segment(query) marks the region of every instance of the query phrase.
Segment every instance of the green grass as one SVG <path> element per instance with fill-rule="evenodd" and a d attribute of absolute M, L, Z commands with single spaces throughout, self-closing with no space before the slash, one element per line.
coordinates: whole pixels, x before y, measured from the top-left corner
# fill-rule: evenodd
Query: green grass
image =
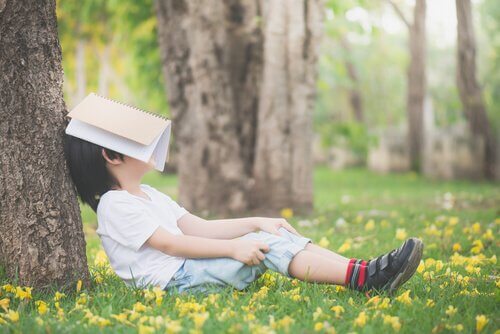
<path fill-rule="evenodd" d="M 19 321 L 12 322 L 0 306 L 0 319 L 6 319 L 0 330 L 16 332 L 107 332 L 114 333 L 153 332 L 210 333 L 227 332 L 300 333 L 333 332 L 333 328 L 339 333 L 351 332 L 366 333 L 394 332 L 401 324 L 400 333 L 425 332 L 476 332 L 476 316 L 483 315 L 488 319 L 482 333 L 493 333 L 499 329 L 499 281 L 496 255 L 499 249 L 497 240 L 500 224 L 500 191 L 497 183 L 456 181 L 448 182 L 426 180 L 416 174 L 378 175 L 362 169 L 337 172 L 324 168 L 316 168 L 314 177 L 315 211 L 310 217 L 293 217 L 288 220 L 303 234 L 331 249 L 347 248 L 344 256 L 370 258 L 400 245 L 401 241 L 396 238 L 397 233 L 420 237 L 425 241 L 424 262 L 416 275 L 398 291 L 398 296 L 384 301 L 385 294 L 368 302 L 365 295 L 333 286 L 291 280 L 269 270 L 244 292 L 228 288 L 217 294 L 205 295 L 197 293 L 175 296 L 164 295 L 158 300 L 153 292 L 129 289 L 110 271 L 94 264 L 101 245 L 95 231 L 97 224 L 95 214 L 87 207 L 82 207 L 89 260 L 94 274 L 92 289 L 69 294 L 58 301 L 63 313 L 58 314 L 53 294 L 43 294 L 33 291 L 31 300 L 19 300 L 14 293 L 0 287 L 0 301 L 7 297 L 10 301 L 9 309 L 19 313 Z M 177 177 L 150 173 L 143 181 L 176 198 Z M 34 303 L 39 300 L 46 301 L 49 312 L 40 316 Z M 454 244 L 460 244 L 459 255 L 452 256 Z M 335 307 L 345 310 L 336 316 Z"/>

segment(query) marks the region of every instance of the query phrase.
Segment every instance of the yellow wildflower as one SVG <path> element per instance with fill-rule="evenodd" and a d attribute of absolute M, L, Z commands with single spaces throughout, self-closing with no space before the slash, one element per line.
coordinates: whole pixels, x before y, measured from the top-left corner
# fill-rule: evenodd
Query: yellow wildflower
<path fill-rule="evenodd" d="M 200 329 L 208 318 L 209 318 L 209 313 L 207 312 L 204 312 L 200 313 L 196 313 L 192 314 L 192 318 L 196 329 Z"/>
<path fill-rule="evenodd" d="M 477 239 L 479 240 L 474 240 L 472 244 L 474 246 L 471 249 L 471 253 L 475 254 L 479 254 L 484 248 L 484 246 L 481 240 Z"/>
<path fill-rule="evenodd" d="M 66 296 L 64 293 L 60 293 L 58 290 L 55 294 L 54 299 L 53 297 L 54 301 L 58 301 L 62 299 L 62 298 Z"/>
<path fill-rule="evenodd" d="M 154 327 L 143 325 L 139 325 L 138 328 L 138 333 L 141 334 L 150 334 L 155 332 L 155 331 Z"/>
<path fill-rule="evenodd" d="M 391 325 L 394 330 L 394 331 L 398 332 L 401 328 L 401 324 L 399 319 L 400 318 L 396 316 L 384 315 L 383 316 L 383 323 Z"/>
<path fill-rule="evenodd" d="M 459 244 L 461 243 L 454 243 L 452 247 L 452 251 L 455 252 L 460 252 L 462 249 L 461 245 Z"/>
<path fill-rule="evenodd" d="M 348 240 L 347 240 L 339 247 L 338 251 L 339 253 L 343 253 L 347 251 L 351 248 L 351 242 L 349 238 Z"/>
<path fill-rule="evenodd" d="M 473 224 L 471 228 L 472 229 L 472 233 L 476 234 L 480 234 L 481 232 L 481 227 L 480 223 L 477 222 Z"/>
<path fill-rule="evenodd" d="M 457 217 L 450 217 L 448 223 L 451 226 L 453 226 L 457 224 L 459 220 L 459 218 Z"/>
<path fill-rule="evenodd" d="M 18 322 L 19 320 L 19 313 L 17 311 L 9 310 L 4 316 L 4 317 L 12 322 Z"/>
<path fill-rule="evenodd" d="M 16 293 L 15 297 L 21 299 L 19 300 L 30 299 L 32 298 L 31 294 L 32 288 L 30 287 L 25 287 L 23 290 L 23 288 L 18 286 L 17 288 L 16 286 Z"/>
<path fill-rule="evenodd" d="M 330 309 L 335 312 L 335 315 L 338 319 L 344 311 L 345 311 L 343 307 L 339 305 L 334 305 L 336 306 L 332 306 Z"/>
<path fill-rule="evenodd" d="M 317 320 L 322 314 L 323 316 L 323 310 L 319 307 L 317 307 L 315 312 L 313 314 L 313 320 Z"/>
<path fill-rule="evenodd" d="M 15 292 L 16 288 L 13 285 L 9 284 L 5 284 L 7 285 L 3 285 L 3 287 L 2 287 L 4 291 L 9 292 Z"/>
<path fill-rule="evenodd" d="M 8 309 L 10 304 L 10 299 L 8 298 L 4 298 L 0 300 L 0 306 L 6 313 Z"/>
<path fill-rule="evenodd" d="M 314 330 L 316 331 L 320 331 L 324 328 L 324 324 L 321 322 L 316 322 L 314 326 Z"/>
<path fill-rule="evenodd" d="M 477 315 L 476 318 L 476 332 L 479 333 L 481 332 L 489 321 L 485 315 Z"/>
<path fill-rule="evenodd" d="M 403 228 L 397 228 L 395 238 L 398 240 L 403 240 L 407 238 L 407 233 L 405 229 Z"/>
<path fill-rule="evenodd" d="M 103 251 L 102 249 L 97 252 L 95 257 L 94 264 L 95 265 L 99 267 L 103 267 L 107 265 L 109 262 L 106 254 L 104 250 Z"/>
<path fill-rule="evenodd" d="M 406 291 L 397 297 L 395 299 L 400 302 L 404 304 L 410 305 L 412 302 L 412 300 L 410 296 L 409 295 L 411 291 L 410 290 L 406 290 Z"/>
<path fill-rule="evenodd" d="M 37 301 L 36 300 L 35 304 L 37 307 L 38 313 L 41 315 L 46 314 L 48 310 L 47 303 L 41 300 Z"/>
<path fill-rule="evenodd" d="M 76 293 L 79 293 L 81 291 L 82 285 L 82 281 L 80 280 L 79 279 L 76 285 Z"/>
<path fill-rule="evenodd" d="M 328 247 L 330 243 L 328 239 L 326 237 L 322 237 L 318 244 L 319 246 L 324 248 Z"/>
<path fill-rule="evenodd" d="M 375 227 L 375 223 L 373 219 L 370 219 L 365 225 L 365 231 L 370 231 L 374 229 Z"/>
<path fill-rule="evenodd" d="M 445 312 L 448 316 L 452 317 L 457 312 L 457 308 L 453 307 L 455 306 L 449 305 L 447 310 Z"/>
<path fill-rule="evenodd" d="M 366 313 L 363 311 L 361 312 L 360 312 L 358 316 L 354 321 L 354 325 L 360 327 L 364 327 L 366 325 L 367 319 Z"/>
<path fill-rule="evenodd" d="M 426 306 L 429 307 L 434 307 L 435 305 L 435 304 L 434 300 L 430 299 L 427 299 Z"/>
<path fill-rule="evenodd" d="M 283 218 L 288 219 L 293 217 L 293 210 L 290 208 L 283 208 L 280 213 Z"/>
<path fill-rule="evenodd" d="M 491 229 L 487 229 L 487 230 L 482 236 L 483 239 L 492 241 L 493 239 L 494 241 L 494 236 L 492 231 Z"/>

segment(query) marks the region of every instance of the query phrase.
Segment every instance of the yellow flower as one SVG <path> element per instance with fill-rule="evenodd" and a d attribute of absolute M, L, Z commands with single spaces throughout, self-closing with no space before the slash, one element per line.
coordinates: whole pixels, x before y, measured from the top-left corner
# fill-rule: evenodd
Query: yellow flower
<path fill-rule="evenodd" d="M 15 290 L 16 290 L 14 286 L 10 284 L 5 284 L 7 285 L 3 285 L 3 287 L 2 287 L 4 291 L 9 292 L 15 292 Z"/>
<path fill-rule="evenodd" d="M 406 239 L 407 235 L 407 233 L 405 229 L 403 228 L 398 228 L 397 227 L 396 234 L 395 238 L 399 240 L 403 240 Z"/>
<path fill-rule="evenodd" d="M 365 231 L 370 231 L 374 229 L 375 227 L 375 223 L 373 219 L 370 219 L 365 225 Z"/>
<path fill-rule="evenodd" d="M 477 315 L 476 318 L 476 329 L 477 333 L 480 333 L 484 328 L 489 321 L 485 315 Z"/>
<path fill-rule="evenodd" d="M 421 260 L 419 266 L 417 267 L 417 271 L 418 273 L 422 273 L 425 269 L 425 264 L 423 260 Z"/>
<path fill-rule="evenodd" d="M 487 229 L 487 230 L 482 236 L 483 239 L 488 240 L 494 240 L 494 236 L 492 231 L 491 229 Z"/>
<path fill-rule="evenodd" d="M 316 331 L 320 331 L 324 328 L 324 324 L 321 322 L 316 322 L 314 326 L 314 330 Z"/>
<path fill-rule="evenodd" d="M 10 299 L 8 298 L 4 298 L 0 300 L 0 306 L 6 313 L 8 309 L 10 304 Z"/>
<path fill-rule="evenodd" d="M 280 213 L 283 218 L 288 219 L 292 217 L 293 217 L 293 210 L 290 208 L 283 208 Z"/>
<path fill-rule="evenodd" d="M 457 312 L 457 308 L 456 308 L 451 305 L 449 305 L 447 310 L 445 312 L 448 316 L 452 317 Z"/>
<path fill-rule="evenodd" d="M 142 312 L 146 310 L 148 308 L 140 302 L 136 302 L 133 307 L 133 310 L 137 312 Z"/>
<path fill-rule="evenodd" d="M 461 243 L 454 243 L 452 247 L 452 251 L 455 252 L 460 252 L 462 249 L 461 245 L 459 244 Z"/>
<path fill-rule="evenodd" d="M 404 304 L 410 305 L 412 302 L 412 300 L 410 296 L 409 297 L 410 291 L 411 290 L 406 290 L 406 291 L 397 297 L 395 299 L 400 302 Z"/>
<path fill-rule="evenodd" d="M 347 240 L 339 247 L 338 251 L 339 253 L 343 253 L 347 251 L 351 248 L 351 244 L 349 239 Z"/>
<path fill-rule="evenodd" d="M 200 329 L 208 318 L 209 318 L 209 313 L 207 312 L 204 312 L 200 313 L 194 313 L 192 316 L 193 321 L 196 329 Z"/>
<path fill-rule="evenodd" d="M 476 234 L 480 234 L 481 232 L 481 225 L 477 222 L 473 224 L 471 228 L 472 229 L 472 233 Z"/>
<path fill-rule="evenodd" d="M 154 327 L 142 325 L 139 325 L 138 328 L 138 333 L 141 334 L 150 334 L 155 332 L 155 331 Z"/>
<path fill-rule="evenodd" d="M 9 310 L 4 316 L 4 317 L 12 322 L 18 322 L 19 320 L 19 313 L 17 311 Z"/>
<path fill-rule="evenodd" d="M 36 307 L 37 305 L 38 313 L 41 315 L 46 314 L 48 310 L 47 303 L 41 300 L 37 301 L 35 303 Z"/>
<path fill-rule="evenodd" d="M 54 301 L 58 301 L 62 299 L 62 298 L 66 296 L 64 293 L 60 293 L 58 290 L 55 294 L 54 299 L 53 297 Z"/>
<path fill-rule="evenodd" d="M 426 306 L 429 307 L 434 307 L 435 305 L 435 304 L 434 300 L 430 299 L 427 299 Z"/>
<path fill-rule="evenodd" d="M 341 314 L 345 311 L 343 307 L 339 305 L 334 305 L 336 306 L 333 306 L 329 309 L 335 312 L 335 316 L 338 318 L 342 315 Z"/>
<path fill-rule="evenodd" d="M 478 254 L 481 253 L 481 252 L 484 248 L 484 246 L 481 240 L 477 239 L 479 240 L 474 240 L 472 244 L 474 246 L 471 248 L 471 252 L 474 254 Z"/>
<path fill-rule="evenodd" d="M 23 290 L 23 288 L 18 286 L 17 288 L 16 286 L 16 293 L 15 297 L 21 299 L 19 300 L 30 299 L 32 298 L 31 293 L 32 288 L 30 287 L 25 287 Z"/>
<path fill-rule="evenodd" d="M 78 280 L 76 287 L 76 291 L 78 294 L 81 290 L 82 286 L 82 281 L 80 280 Z"/>
<path fill-rule="evenodd" d="M 326 237 L 322 237 L 318 244 L 319 246 L 324 248 L 328 247 L 330 243 L 328 239 Z"/>
<path fill-rule="evenodd" d="M 100 249 L 96 254 L 94 262 L 94 265 L 101 267 L 105 266 L 109 263 L 108 260 L 107 256 L 104 250 Z"/>
<path fill-rule="evenodd" d="M 317 320 L 323 313 L 323 310 L 319 307 L 317 307 L 315 312 L 313 314 L 313 320 Z"/>
<path fill-rule="evenodd" d="M 395 316 L 385 315 L 383 315 L 383 323 L 391 325 L 394 330 L 394 331 L 398 332 L 401 328 L 401 324 L 399 320 L 399 317 Z"/>
<path fill-rule="evenodd" d="M 449 220 L 449 222 L 448 222 L 450 226 L 453 226 L 457 224 L 459 220 L 459 218 L 457 217 L 450 217 Z"/>
<path fill-rule="evenodd" d="M 366 313 L 363 311 L 361 312 L 360 312 L 358 316 L 354 321 L 354 325 L 360 327 L 364 327 L 366 325 L 367 319 Z"/>

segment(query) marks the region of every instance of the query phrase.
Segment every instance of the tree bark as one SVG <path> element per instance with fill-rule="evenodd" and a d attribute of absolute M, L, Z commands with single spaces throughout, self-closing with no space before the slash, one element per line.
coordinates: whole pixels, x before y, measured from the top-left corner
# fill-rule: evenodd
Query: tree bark
<path fill-rule="evenodd" d="M 179 200 L 189 209 L 197 211 L 206 210 L 219 213 L 254 211 L 273 212 L 284 207 L 309 210 L 312 206 L 312 160 L 311 156 L 312 116 L 315 90 L 317 47 L 321 20 L 319 0 L 309 1 L 289 1 L 228 0 L 214 2 L 209 6 L 200 1 L 158 0 L 156 6 L 159 24 L 159 42 L 162 54 L 163 71 L 167 82 L 167 93 L 174 121 L 173 132 L 178 145 Z"/>
<path fill-rule="evenodd" d="M 89 277 L 85 252 L 85 244 L 79 207 L 75 188 L 70 178 L 63 154 L 63 140 L 66 110 L 62 92 L 63 74 L 61 63 L 61 49 L 58 40 L 55 1 L 32 1 L 0 1 L 0 223 L 0 265 L 5 268 L 8 279 L 18 279 L 17 284 L 45 288 L 52 284 L 63 288 L 73 284 L 79 279 L 87 281 Z"/>
<path fill-rule="evenodd" d="M 360 123 L 364 123 L 364 116 L 362 95 L 359 86 L 359 78 L 357 69 L 354 63 L 348 58 L 351 53 L 351 47 L 349 42 L 344 36 L 340 36 L 340 43 L 346 54 L 344 58 L 344 63 L 349 77 L 351 81 L 351 85 L 349 88 L 349 98 L 353 112 L 355 120 Z"/>
<path fill-rule="evenodd" d="M 495 177 L 496 143 L 488 118 L 482 95 L 482 90 L 477 80 L 476 71 L 476 45 L 471 4 L 470 0 L 456 0 L 457 26 L 457 69 L 456 76 L 459 93 L 465 115 L 473 135 L 478 136 L 483 138 L 485 146 L 485 168 L 484 173 L 486 177 L 491 178 Z"/>
<path fill-rule="evenodd" d="M 408 85 L 407 96 L 409 153 L 410 157 L 410 165 L 413 171 L 420 171 L 421 166 L 423 139 L 423 118 L 426 88 L 426 35 L 425 28 L 426 6 L 425 0 L 416 0 L 414 11 L 414 18 L 413 23 L 409 31 L 410 61 L 408 72 Z"/>
<path fill-rule="evenodd" d="M 413 12 L 413 22 L 408 21 L 398 6 L 390 0 L 388 0 L 398 15 L 409 30 L 409 42 L 410 60 L 407 72 L 407 80 L 408 84 L 407 91 L 407 106 L 408 138 L 410 165 L 411 169 L 415 171 L 420 171 L 421 165 L 424 132 L 423 131 L 423 116 L 427 86 L 426 81 L 426 28 L 425 24 L 426 16 L 426 0 L 416 0 Z"/>
<path fill-rule="evenodd" d="M 322 9 L 319 1 L 301 1 L 269 0 L 267 6 L 265 19 L 264 70 L 259 109 L 255 164 L 254 169 L 255 186 L 252 198 L 253 206 L 266 207 L 271 210 L 278 210 L 285 207 L 291 207 L 300 212 L 309 212 L 313 207 L 312 166 L 312 114 L 314 106 L 315 96 L 317 49 L 319 43 Z"/>
<path fill-rule="evenodd" d="M 215 1 L 208 5 L 204 1 L 159 0 L 155 2 L 159 25 L 159 37 L 164 74 L 167 82 L 166 90 L 173 117 L 173 132 L 179 148 L 178 160 L 179 200 L 187 209 L 218 213 L 241 212 L 248 208 L 248 195 L 254 156 L 254 145 L 262 61 L 262 37 L 259 25 L 260 7 L 258 1 L 246 0 Z"/>

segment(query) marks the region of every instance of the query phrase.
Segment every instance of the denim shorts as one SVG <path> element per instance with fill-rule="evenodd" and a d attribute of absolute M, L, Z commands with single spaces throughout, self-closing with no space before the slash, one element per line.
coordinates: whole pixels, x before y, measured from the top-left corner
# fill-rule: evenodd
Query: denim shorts
<path fill-rule="evenodd" d="M 264 231 L 252 232 L 246 234 L 238 238 L 252 239 L 261 241 L 269 245 L 269 252 L 263 252 L 266 258 L 257 265 L 251 266 L 229 257 L 209 258 L 186 258 L 185 262 L 173 276 L 171 280 L 164 288 L 168 293 L 188 291 L 199 291 L 205 293 L 218 292 L 227 286 L 231 286 L 239 290 L 243 290 L 251 283 L 257 279 L 268 269 L 278 272 L 288 277 L 292 277 L 288 271 L 289 264 L 295 255 L 306 247 L 307 243 L 312 242 L 310 238 L 302 237 L 290 232 L 283 227 L 278 228 L 282 236 L 275 235 Z"/>

